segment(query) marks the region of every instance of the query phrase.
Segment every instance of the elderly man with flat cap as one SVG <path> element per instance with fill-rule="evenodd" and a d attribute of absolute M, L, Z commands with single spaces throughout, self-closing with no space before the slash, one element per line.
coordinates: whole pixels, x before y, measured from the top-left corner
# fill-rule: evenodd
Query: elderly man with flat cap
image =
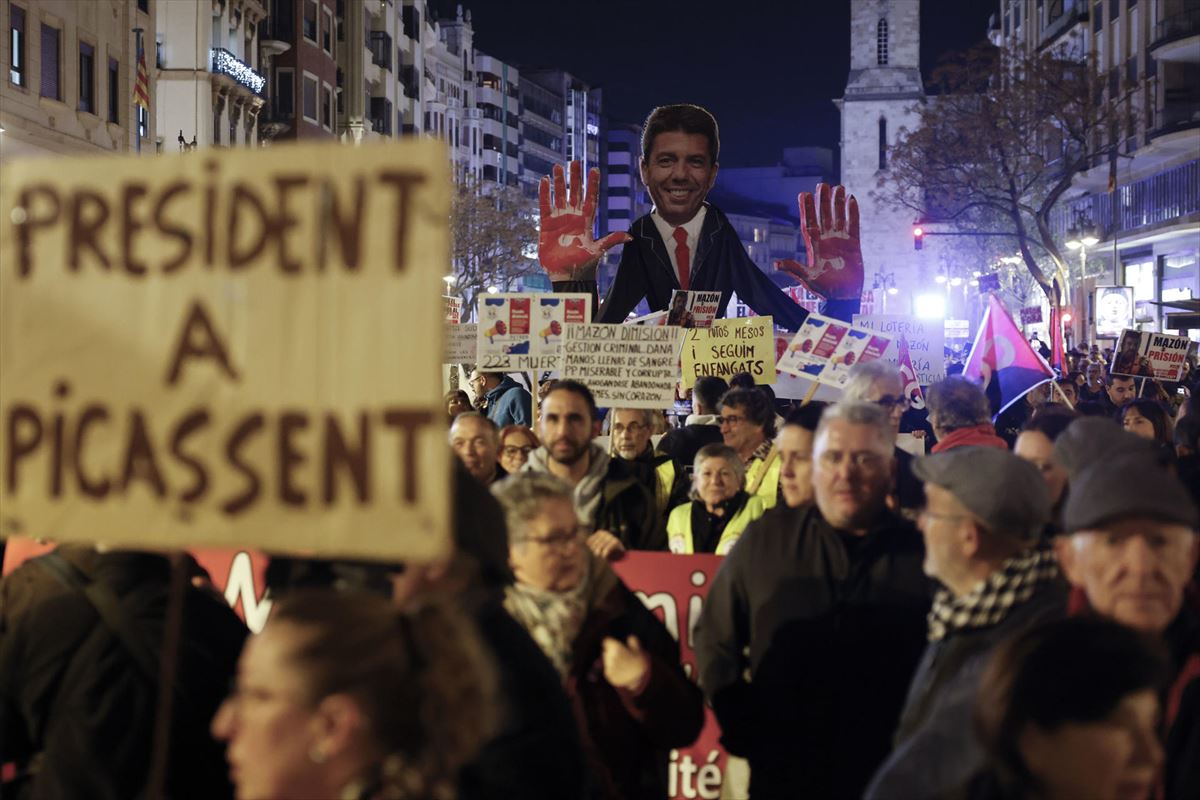
<path fill-rule="evenodd" d="M 1070 603 L 1070 613 L 1096 613 L 1151 635 L 1162 637 L 1171 657 L 1172 682 L 1162 704 L 1165 759 L 1162 796 L 1167 800 L 1200 797 L 1200 610 L 1195 585 L 1190 582 L 1200 551 L 1200 514 L 1182 483 L 1146 453 L 1135 450 L 1096 460 L 1073 474 L 1063 519 L 1065 534 L 1055 541 L 1061 568 L 1073 587 Z"/>
<path fill-rule="evenodd" d="M 972 734 L 973 699 L 984 667 L 997 643 L 1039 621 L 1065 614 L 1067 592 L 1052 551 L 1035 544 L 1051 513 L 1047 488 L 1036 467 L 1007 451 L 983 447 L 962 447 L 914 461 L 914 474 L 924 482 L 926 506 L 918 521 L 925 541 L 925 573 L 941 583 L 928 618 L 928 645 L 909 691 L 895 739 L 895 749 L 877 773 L 865 796 L 874 800 L 943 796 L 965 783 L 984 763 L 984 754 Z"/>

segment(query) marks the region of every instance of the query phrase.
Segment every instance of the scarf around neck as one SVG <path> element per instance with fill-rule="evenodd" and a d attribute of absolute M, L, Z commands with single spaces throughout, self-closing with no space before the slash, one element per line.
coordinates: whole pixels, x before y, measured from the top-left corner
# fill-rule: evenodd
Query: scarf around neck
<path fill-rule="evenodd" d="M 585 574 L 577 586 L 566 592 L 545 590 L 517 582 L 507 587 L 504 603 L 505 608 L 527 631 L 554 666 L 564 681 L 569 674 L 573 658 L 573 647 L 587 614 L 589 596 L 596 570 L 591 557 L 588 557 Z"/>
<path fill-rule="evenodd" d="M 948 589 L 942 588 L 936 593 L 928 617 L 928 640 L 934 643 L 960 632 L 990 627 L 1000 623 L 1017 606 L 1029 600 L 1042 585 L 1058 579 L 1059 568 L 1053 551 L 1046 548 L 1031 548 L 1007 560 L 972 591 L 960 597 L 956 596 Z"/>

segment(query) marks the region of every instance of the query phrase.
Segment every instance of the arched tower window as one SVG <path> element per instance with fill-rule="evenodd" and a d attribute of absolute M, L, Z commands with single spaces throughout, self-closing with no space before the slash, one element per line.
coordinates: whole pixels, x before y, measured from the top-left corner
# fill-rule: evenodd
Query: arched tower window
<path fill-rule="evenodd" d="M 886 118 L 881 117 L 878 122 L 878 170 L 887 170 L 887 151 L 888 147 L 887 134 L 887 123 Z"/>
<path fill-rule="evenodd" d="M 886 18 L 882 18 L 878 21 L 877 28 L 877 65 L 882 66 L 888 65 L 888 23 Z"/>

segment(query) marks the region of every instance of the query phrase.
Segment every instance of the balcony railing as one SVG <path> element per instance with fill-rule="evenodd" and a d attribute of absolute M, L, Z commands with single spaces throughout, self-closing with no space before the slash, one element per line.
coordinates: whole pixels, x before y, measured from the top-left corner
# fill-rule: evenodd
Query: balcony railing
<path fill-rule="evenodd" d="M 1168 42 L 1200 34 L 1200 8 L 1179 12 L 1156 23 L 1155 39 L 1151 46 L 1152 49 Z"/>
<path fill-rule="evenodd" d="M 1155 129 L 1150 134 L 1151 139 L 1184 130 L 1200 127 L 1200 101 L 1167 103 L 1156 111 L 1155 120 L 1157 124 Z"/>
<path fill-rule="evenodd" d="M 239 59 L 231 52 L 223 48 L 211 48 L 211 69 L 213 73 L 226 75 L 257 94 L 261 94 L 265 84 L 265 78 L 256 72 L 247 64 Z"/>
<path fill-rule="evenodd" d="M 1104 239 L 1113 236 L 1113 199 L 1117 198 L 1116 234 L 1121 235 L 1142 228 L 1171 222 L 1192 214 L 1200 213 L 1200 159 L 1163 171 L 1138 181 L 1120 184 L 1115 193 L 1097 193 L 1078 198 L 1068 203 L 1060 203 L 1051 214 L 1051 228 L 1058 237 L 1063 238 L 1067 230 L 1079 216 L 1086 217 L 1098 225 L 1104 233 Z"/>
<path fill-rule="evenodd" d="M 392 39 L 386 31 L 372 31 L 369 36 L 368 45 L 371 55 L 373 64 L 389 71 L 392 69 Z"/>

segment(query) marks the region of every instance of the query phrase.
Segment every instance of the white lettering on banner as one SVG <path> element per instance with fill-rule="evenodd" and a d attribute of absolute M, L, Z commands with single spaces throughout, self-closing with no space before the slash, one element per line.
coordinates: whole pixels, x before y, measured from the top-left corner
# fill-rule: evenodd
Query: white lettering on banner
<path fill-rule="evenodd" d="M 690 754 L 685 753 L 681 755 L 677 749 L 670 750 L 668 797 L 699 798 L 706 800 L 719 800 L 722 781 L 722 773 L 717 761 L 720 755 L 719 751 L 711 750 L 703 766 L 697 766 Z"/>
<path fill-rule="evenodd" d="M 245 623 L 252 633 L 260 632 L 268 619 L 273 602 L 268 596 L 264 595 L 260 601 L 255 584 L 255 578 L 251 554 L 243 551 L 236 554 L 231 562 L 224 593 L 225 600 L 235 611 L 240 601 Z"/>

